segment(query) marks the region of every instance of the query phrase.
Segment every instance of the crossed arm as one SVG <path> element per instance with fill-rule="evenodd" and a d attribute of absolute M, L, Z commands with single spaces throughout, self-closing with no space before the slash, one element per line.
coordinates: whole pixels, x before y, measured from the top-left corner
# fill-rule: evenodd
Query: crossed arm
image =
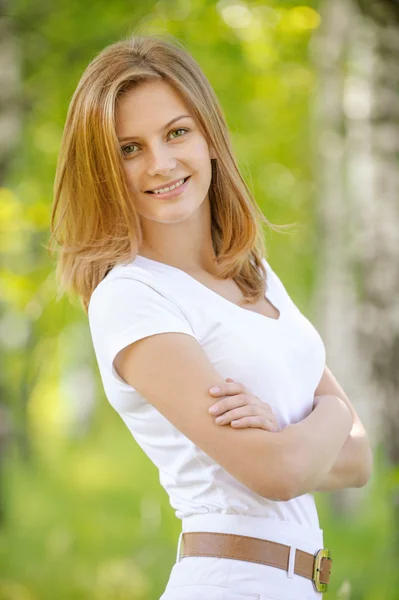
<path fill-rule="evenodd" d="M 372 471 L 372 451 L 369 439 L 363 425 L 360 420 L 349 399 L 340 385 L 326 365 L 322 377 L 314 394 L 315 397 L 320 395 L 331 394 L 340 398 L 346 403 L 353 417 L 353 426 L 351 431 L 336 460 L 335 464 L 326 477 L 321 480 L 314 491 L 324 492 L 328 492 L 349 487 L 363 487 L 369 481 Z"/>

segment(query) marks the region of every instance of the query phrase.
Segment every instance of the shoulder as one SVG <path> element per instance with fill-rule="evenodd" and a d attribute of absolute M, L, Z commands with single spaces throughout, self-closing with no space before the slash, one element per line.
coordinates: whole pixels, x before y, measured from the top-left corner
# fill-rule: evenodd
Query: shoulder
<path fill-rule="evenodd" d="M 97 286 L 91 296 L 88 307 L 89 326 L 93 334 L 103 340 L 108 336 L 112 337 L 126 330 L 134 328 L 137 334 L 155 330 L 170 330 L 170 328 L 192 332 L 186 313 L 170 286 L 164 281 L 159 281 L 155 274 L 135 265 L 117 265 L 107 275 Z"/>
<path fill-rule="evenodd" d="M 140 266 L 133 264 L 122 264 L 114 266 L 100 283 L 96 287 L 91 295 L 88 307 L 88 311 L 89 317 L 101 308 L 105 309 L 126 304 L 137 303 L 151 298 L 161 300 L 162 296 L 166 299 L 173 300 L 173 293 L 163 284 L 158 280 L 154 274 Z"/>
<path fill-rule="evenodd" d="M 140 339 L 162 333 L 183 333 L 195 337 L 191 322 L 168 289 L 157 281 L 157 277 L 141 268 L 128 265 L 125 269 L 122 265 L 112 269 L 96 288 L 92 294 L 88 307 L 88 315 L 89 327 L 95 350 L 102 363 L 107 365 L 109 371 L 113 370 L 113 360 L 120 350 Z"/>

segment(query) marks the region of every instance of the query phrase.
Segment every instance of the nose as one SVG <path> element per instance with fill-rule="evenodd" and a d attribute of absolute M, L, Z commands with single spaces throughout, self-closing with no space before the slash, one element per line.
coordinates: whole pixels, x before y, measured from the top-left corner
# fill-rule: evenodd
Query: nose
<path fill-rule="evenodd" d="M 171 170 L 175 169 L 177 164 L 176 158 L 172 155 L 172 150 L 163 144 L 159 144 L 156 148 L 149 149 L 147 156 L 148 156 L 147 163 L 147 172 L 150 177 L 158 175 L 164 175 L 168 174 Z"/>

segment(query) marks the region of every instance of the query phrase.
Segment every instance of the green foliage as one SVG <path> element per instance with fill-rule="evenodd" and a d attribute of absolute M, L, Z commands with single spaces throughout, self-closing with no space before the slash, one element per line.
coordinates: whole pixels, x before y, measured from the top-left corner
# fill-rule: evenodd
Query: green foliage
<path fill-rule="evenodd" d="M 26 465 L 15 457 L 9 461 L 6 474 L 8 503 L 7 507 L 8 517 L 5 528 L 0 531 L 0 600 L 53 600 L 55 594 L 58 600 L 155 600 L 160 597 L 175 559 L 180 522 L 175 518 L 165 493 L 160 489 L 157 471 L 136 444 L 115 413 L 104 410 L 97 417 L 90 434 L 80 440 L 57 447 L 36 446 L 34 462 Z M 366 489 L 355 491 L 365 497 L 358 510 L 346 519 L 334 517 L 326 494 L 315 494 L 326 546 L 332 550 L 333 559 L 332 584 L 326 597 L 332 600 L 396 600 L 396 562 L 393 550 L 394 512 L 387 499 L 392 483 L 393 472 L 379 450 L 376 454 L 374 474 Z"/>
<path fill-rule="evenodd" d="M 55 596 L 61 600 L 83 599 L 100 600 L 114 598 L 119 600 L 157 598 L 167 578 L 178 534 L 178 523 L 171 512 L 166 495 L 160 493 L 157 472 L 125 429 L 116 413 L 99 415 L 90 434 L 79 440 L 54 447 L 49 443 L 35 446 L 33 460 L 26 464 L 14 457 L 8 462 L 6 474 L 8 504 L 5 528 L 0 532 L 0 600 L 36 599 L 52 600 Z"/>
<path fill-rule="evenodd" d="M 146 34 L 167 32 L 179 39 L 200 63 L 222 103 L 242 172 L 269 221 L 278 223 L 299 222 L 298 230 L 283 236 L 268 236 L 271 261 L 300 309 L 309 314 L 317 247 L 314 170 L 310 136 L 311 104 L 317 78 L 308 57 L 308 41 L 320 22 L 316 2 L 298 3 L 293 0 L 266 2 L 255 1 L 165 0 L 128 3 L 122 0 L 80 2 L 70 0 L 32 2 L 12 0 L 9 12 L 22 63 L 23 129 L 4 188 L 0 189 L 0 252 L 3 260 L 0 271 L 3 307 L 1 384 L 17 435 L 4 473 L 7 518 L 0 530 L 0 600 L 53 600 L 154 599 L 160 596 L 175 558 L 179 526 L 158 479 L 158 474 L 106 400 L 98 377 L 86 319 L 79 307 L 64 299 L 56 304 L 54 267 L 42 245 L 48 243 L 50 210 L 56 161 L 68 104 L 86 65 L 104 46 L 132 32 Z M 349 523 L 333 518 L 326 494 L 317 496 L 327 546 L 333 549 L 334 563 L 332 590 L 328 597 L 340 599 L 393 600 L 393 559 L 388 536 L 394 515 L 387 499 L 393 488 L 392 477 L 381 456 L 360 511 Z M 78 409 L 86 398 L 78 396 L 78 386 L 70 387 L 70 376 L 83 365 L 95 377 L 94 416 L 88 418 L 88 431 L 79 428 Z"/>

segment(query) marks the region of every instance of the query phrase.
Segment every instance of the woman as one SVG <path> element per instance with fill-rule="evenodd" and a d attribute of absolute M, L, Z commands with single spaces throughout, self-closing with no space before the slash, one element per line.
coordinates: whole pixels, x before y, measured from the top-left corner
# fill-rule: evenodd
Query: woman
<path fill-rule="evenodd" d="M 159 469 L 160 480 L 182 525 L 176 559 L 162 600 L 192 599 L 291 599 L 320 598 L 328 580 L 332 559 L 323 550 L 323 539 L 312 491 L 364 485 L 370 473 L 367 440 L 354 467 L 338 470 L 348 463 L 343 449 L 355 424 L 365 432 L 351 404 L 325 364 L 325 348 L 317 331 L 297 308 L 266 259 L 261 224 L 267 223 L 238 171 L 221 108 L 210 85 L 197 63 L 179 44 L 153 37 L 138 36 L 108 46 L 88 66 L 71 101 L 57 168 L 52 228 L 62 249 L 57 271 L 63 288 L 78 293 L 87 312 L 95 352 L 106 396 L 129 428 L 138 444 Z M 220 410 L 217 416 L 209 411 L 213 404 Z"/>

